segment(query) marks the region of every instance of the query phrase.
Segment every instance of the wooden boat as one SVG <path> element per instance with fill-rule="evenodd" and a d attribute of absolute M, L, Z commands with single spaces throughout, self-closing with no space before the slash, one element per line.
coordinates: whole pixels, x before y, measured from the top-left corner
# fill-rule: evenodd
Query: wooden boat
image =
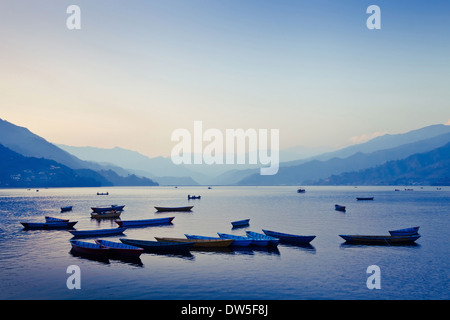
<path fill-rule="evenodd" d="M 116 223 L 121 227 L 135 227 L 144 226 L 155 225 L 170 224 L 174 217 L 167 217 L 163 218 L 148 219 L 140 220 L 124 220 L 126 221 L 120 220 L 115 220 Z"/>
<path fill-rule="evenodd" d="M 245 220 L 240 220 L 231 222 L 232 226 L 235 227 L 239 227 L 248 226 L 249 224 L 249 220 L 251 219 L 243 219 Z"/>
<path fill-rule="evenodd" d="M 305 189 L 301 188 L 300 187 L 297 191 L 297 193 L 304 193 L 307 191 Z"/>
<path fill-rule="evenodd" d="M 346 207 L 344 206 L 340 206 L 342 205 L 335 204 L 335 210 L 341 211 L 345 212 L 346 211 Z"/>
<path fill-rule="evenodd" d="M 67 206 L 65 207 L 61 207 L 61 212 L 64 212 L 71 211 L 73 207 L 71 206 Z"/>
<path fill-rule="evenodd" d="M 70 240 L 71 245 L 73 250 L 81 254 L 98 255 L 105 255 L 109 254 L 109 248 L 107 248 L 95 243 L 91 243 L 75 240 Z"/>
<path fill-rule="evenodd" d="M 116 218 L 120 217 L 121 213 L 121 211 L 119 210 L 111 210 L 111 211 L 93 212 L 91 214 L 91 218 L 99 219 L 106 218 Z"/>
<path fill-rule="evenodd" d="M 222 233 L 218 233 L 219 237 L 223 239 L 232 239 L 235 241 L 230 245 L 235 246 L 244 247 L 248 246 L 252 244 L 252 239 L 248 237 L 241 236 L 229 234 Z"/>
<path fill-rule="evenodd" d="M 122 243 L 112 242 L 113 241 L 102 240 L 96 239 L 95 242 L 101 246 L 110 249 L 110 253 L 118 255 L 138 257 L 143 253 L 144 249 L 134 246 Z"/>
<path fill-rule="evenodd" d="M 63 222 L 47 222 L 41 223 L 25 222 L 21 222 L 25 229 L 42 229 L 46 230 L 53 229 L 71 229 L 77 222 L 78 221 L 67 222 L 61 221 Z"/>
<path fill-rule="evenodd" d="M 380 235 L 341 235 L 339 236 L 349 243 L 374 244 L 382 244 L 384 245 L 412 243 L 421 237 L 418 233 L 415 235 L 396 236 Z"/>
<path fill-rule="evenodd" d="M 147 251 L 158 252 L 185 251 L 190 249 L 194 244 L 194 242 L 177 242 L 155 241 L 144 240 L 130 239 L 123 238 L 119 239 L 122 243 L 134 246 L 139 247 Z"/>
<path fill-rule="evenodd" d="M 123 227 L 117 227 L 119 228 L 105 229 L 84 230 L 79 230 L 69 231 L 73 236 L 78 237 L 88 237 L 97 236 L 114 235 L 121 234 L 127 229 Z"/>
<path fill-rule="evenodd" d="M 419 226 L 415 226 L 417 227 L 412 227 L 408 228 L 395 230 L 389 231 L 390 235 L 393 236 L 399 236 L 404 235 L 402 236 L 413 235 L 418 234 Z"/>
<path fill-rule="evenodd" d="M 372 200 L 375 198 L 373 197 L 358 197 L 355 199 L 360 200 Z"/>
<path fill-rule="evenodd" d="M 188 195 L 188 200 L 195 199 L 201 199 L 201 198 L 200 194 L 199 196 L 192 196 Z"/>
<path fill-rule="evenodd" d="M 231 243 L 235 240 L 231 239 L 222 239 L 218 238 L 208 239 L 208 237 L 207 237 L 200 239 L 190 239 L 162 237 L 156 237 L 154 238 L 158 241 L 171 242 L 185 242 L 194 242 L 193 247 L 204 247 L 208 248 L 223 247 L 227 247 L 231 245 Z"/>
<path fill-rule="evenodd" d="M 175 207 L 159 207 L 155 206 L 155 209 L 160 212 L 177 211 L 192 211 L 190 210 L 194 207 L 193 206 Z"/>
<path fill-rule="evenodd" d="M 252 239 L 252 245 L 261 246 L 277 246 L 279 243 L 279 239 L 259 233 L 258 233 L 251 231 L 246 231 L 247 236 Z"/>
<path fill-rule="evenodd" d="M 96 213 L 99 213 L 109 211 L 122 211 L 125 206 L 126 205 L 117 206 L 119 205 L 110 205 L 112 206 L 98 207 L 91 207 L 92 211 Z"/>
<path fill-rule="evenodd" d="M 307 236 L 291 234 L 284 233 L 273 231 L 262 229 L 263 233 L 267 235 L 272 237 L 277 238 L 282 242 L 295 243 L 309 243 L 317 236 Z"/>
<path fill-rule="evenodd" d="M 45 221 L 48 222 L 69 222 L 69 219 L 64 219 L 58 218 L 47 216 L 45 216 Z"/>

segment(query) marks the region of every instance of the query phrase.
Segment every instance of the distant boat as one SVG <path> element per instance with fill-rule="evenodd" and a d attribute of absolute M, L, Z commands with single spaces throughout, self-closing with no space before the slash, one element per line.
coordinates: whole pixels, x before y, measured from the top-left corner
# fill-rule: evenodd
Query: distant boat
<path fill-rule="evenodd" d="M 244 220 L 240 220 L 231 222 L 232 226 L 235 227 L 239 227 L 248 226 L 249 224 L 249 220 L 251 219 L 242 219 Z"/>
<path fill-rule="evenodd" d="M 300 187 L 297 191 L 297 193 L 304 193 L 307 191 L 305 189 L 301 188 Z"/>
<path fill-rule="evenodd" d="M 111 210 L 118 211 L 122 211 L 125 206 L 126 205 L 117 206 L 119 205 L 110 205 L 112 206 L 98 207 L 91 207 L 92 211 L 96 213 L 100 213 L 108 211 L 113 211 Z"/>
<path fill-rule="evenodd" d="M 252 245 L 263 246 L 277 246 L 279 243 L 279 239 L 263 234 L 251 231 L 246 231 L 247 236 L 249 237 L 253 240 Z"/>
<path fill-rule="evenodd" d="M 45 216 L 45 221 L 48 222 L 69 222 L 69 219 L 64 219 L 58 218 L 47 216 Z"/>
<path fill-rule="evenodd" d="M 101 219 L 104 218 L 116 218 L 120 217 L 122 211 L 120 210 L 109 210 L 111 211 L 93 212 L 91 214 L 91 218 Z"/>
<path fill-rule="evenodd" d="M 208 189 L 212 189 L 212 187 L 208 187 Z"/>
<path fill-rule="evenodd" d="M 77 221 L 68 222 L 62 221 L 58 221 L 56 222 L 47 222 L 41 223 L 25 222 L 21 222 L 25 229 L 42 229 L 46 230 L 53 229 L 72 229 L 73 227 L 77 222 Z"/>
<path fill-rule="evenodd" d="M 73 236 L 78 237 L 84 237 L 101 236 L 114 235 L 121 234 L 128 228 L 121 227 L 117 227 L 119 228 L 105 229 L 84 230 L 79 230 L 69 231 Z"/>
<path fill-rule="evenodd" d="M 299 244 L 302 243 L 304 244 L 309 243 L 317 236 L 309 236 L 290 234 L 273 231 L 262 229 L 263 232 L 267 235 L 276 238 L 277 238 L 282 242 L 295 243 Z"/>
<path fill-rule="evenodd" d="M 372 200 L 375 198 L 373 197 L 358 197 L 355 199 L 360 200 Z"/>
<path fill-rule="evenodd" d="M 231 245 L 231 243 L 235 240 L 229 239 L 225 239 L 215 238 L 211 239 L 211 237 L 205 237 L 193 239 L 194 238 L 185 238 L 187 239 L 179 238 L 160 237 L 156 237 L 154 238 L 158 241 L 171 242 L 185 242 L 192 242 L 194 243 L 193 247 L 204 247 L 208 248 L 221 247 L 227 247 Z"/>
<path fill-rule="evenodd" d="M 73 207 L 71 206 L 67 206 L 65 207 L 61 207 L 61 212 L 64 212 L 71 211 Z"/>
<path fill-rule="evenodd" d="M 192 210 L 193 206 L 175 207 L 159 207 L 155 206 L 155 209 L 160 212 L 177 211 L 190 211 Z"/>
<path fill-rule="evenodd" d="M 97 239 L 97 240 L 94 241 L 101 246 L 110 249 L 110 253 L 123 256 L 128 256 L 139 257 L 144 250 L 144 249 L 134 246 L 122 243 L 120 243 Z"/>
<path fill-rule="evenodd" d="M 109 195 L 109 192 L 103 193 L 97 192 L 97 195 Z"/>
<path fill-rule="evenodd" d="M 222 233 L 218 233 L 219 237 L 219 238 L 226 239 L 232 239 L 234 240 L 231 245 L 234 246 L 244 247 L 248 246 L 252 244 L 252 239 L 248 237 L 241 236 L 229 234 Z"/>
<path fill-rule="evenodd" d="M 153 225 L 170 224 L 174 217 L 168 217 L 164 218 L 147 219 L 141 220 L 115 220 L 116 223 L 121 227 L 135 227 Z"/>
<path fill-rule="evenodd" d="M 200 194 L 199 196 L 192 196 L 188 195 L 188 200 L 195 199 L 201 199 L 201 198 Z"/>
<path fill-rule="evenodd" d="M 181 251 L 185 251 L 190 249 L 194 244 L 194 242 L 176 242 L 154 241 L 142 240 L 122 238 L 119 239 L 122 243 L 127 244 L 134 246 L 139 247 L 147 251 L 156 252 L 164 252 Z"/>
<path fill-rule="evenodd" d="M 109 248 L 107 248 L 95 243 L 91 243 L 75 240 L 70 240 L 71 245 L 73 250 L 81 254 L 98 255 L 108 255 L 109 253 Z"/>
<path fill-rule="evenodd" d="M 396 236 L 380 235 L 341 235 L 339 236 L 345 240 L 349 243 L 372 244 L 380 244 L 384 245 L 412 243 L 421 237 L 417 234 L 415 235 Z"/>
<path fill-rule="evenodd" d="M 344 206 L 340 206 L 342 205 L 335 204 L 335 210 L 341 211 L 345 212 L 346 211 L 346 207 Z"/>
<path fill-rule="evenodd" d="M 417 227 L 411 227 L 409 228 L 394 230 L 388 232 L 392 235 L 390 236 L 398 236 L 402 235 L 404 236 L 409 235 L 413 235 L 418 234 L 419 226 L 415 226 Z"/>

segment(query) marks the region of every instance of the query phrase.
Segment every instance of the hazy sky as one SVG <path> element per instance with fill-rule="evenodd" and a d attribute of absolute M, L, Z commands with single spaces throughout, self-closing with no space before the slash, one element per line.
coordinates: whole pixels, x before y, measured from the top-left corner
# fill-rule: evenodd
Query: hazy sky
<path fill-rule="evenodd" d="M 168 155 L 175 143 L 170 140 L 171 133 L 180 127 L 193 131 L 193 121 L 202 120 L 204 128 L 279 129 L 281 149 L 296 146 L 345 146 L 384 133 L 399 133 L 429 125 L 450 122 L 450 1 L 424 1 L 280 0 L 207 0 L 77 1 L 47 0 L 43 1 L 1 0 L 0 5 L 0 118 L 27 128 L 51 142 L 76 146 L 121 147 L 138 151 L 149 156 Z M 81 7 L 81 30 L 70 30 L 66 27 L 67 7 L 72 4 Z M 368 30 L 366 7 L 376 3 L 381 9 L 381 30 Z"/>

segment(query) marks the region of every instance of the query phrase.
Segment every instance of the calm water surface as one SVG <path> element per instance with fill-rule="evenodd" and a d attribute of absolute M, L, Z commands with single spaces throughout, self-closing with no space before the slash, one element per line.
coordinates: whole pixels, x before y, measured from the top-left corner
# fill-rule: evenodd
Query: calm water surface
<path fill-rule="evenodd" d="M 406 191 L 404 187 L 372 187 L 307 187 L 306 193 L 298 194 L 295 187 L 181 187 L 157 187 L 119 188 L 104 190 L 81 188 L 26 190 L 0 190 L 0 299 L 209 299 L 268 299 L 273 300 L 332 299 L 449 299 L 449 275 L 450 245 L 447 235 L 450 219 L 450 187 L 427 187 Z M 126 229 L 125 235 L 104 238 L 116 242 L 121 237 L 154 240 L 155 236 L 184 237 L 185 233 L 213 236 L 220 232 L 244 235 L 246 230 L 261 232 L 261 228 L 303 235 L 317 235 L 309 247 L 280 244 L 276 250 L 259 249 L 196 251 L 180 255 L 143 253 L 137 261 L 101 260 L 77 256 L 72 253 L 69 241 L 73 236 L 68 232 L 57 230 L 23 230 L 20 221 L 43 222 L 45 216 L 63 217 L 78 222 L 75 227 L 79 230 L 116 227 L 114 220 L 98 221 L 90 218 L 91 206 L 122 204 L 127 205 L 120 218 L 127 220 L 174 216 L 173 225 Z M 421 237 L 414 245 L 400 246 L 346 245 L 338 234 L 388 234 L 388 230 L 403 228 L 419 225 Z M 67 269 L 71 265 L 78 265 L 81 271 L 81 290 L 69 290 L 66 285 Z M 381 271 L 381 289 L 369 290 L 366 285 L 368 275 L 366 271 L 369 265 L 378 265 Z M 154 206 L 182 206 L 195 205 L 192 212 L 155 213 Z M 250 226 L 232 230 L 230 221 L 250 218 Z M 347 206 L 346 213 L 333 210 L 335 203 Z M 59 213 L 59 207 L 73 205 L 73 212 Z M 375 196 L 374 201 L 357 201 L 356 196 Z M 200 200 L 187 200 L 187 194 L 203 196 Z M 109 196 L 96 196 L 97 191 L 109 191 Z M 93 238 L 82 241 L 94 242 Z"/>

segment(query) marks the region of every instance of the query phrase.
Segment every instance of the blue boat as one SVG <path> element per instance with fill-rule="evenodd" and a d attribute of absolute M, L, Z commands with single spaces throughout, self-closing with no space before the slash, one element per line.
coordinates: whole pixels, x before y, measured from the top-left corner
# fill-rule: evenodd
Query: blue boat
<path fill-rule="evenodd" d="M 252 245 L 261 246 L 277 246 L 279 243 L 279 239 L 265 235 L 265 234 L 258 233 L 251 231 L 246 231 L 247 236 L 252 239 Z"/>
<path fill-rule="evenodd" d="M 121 234 L 128 228 L 121 227 L 117 227 L 119 228 L 105 229 L 84 230 L 79 230 L 69 231 L 73 236 L 78 237 L 86 237 L 101 236 L 114 235 Z"/>
<path fill-rule="evenodd" d="M 149 219 L 139 220 L 115 220 L 116 223 L 121 227 L 136 227 L 154 225 L 170 224 L 174 217 L 166 217 L 162 218 Z"/>
<path fill-rule="evenodd" d="M 251 238 L 247 237 L 229 234 L 222 233 L 218 233 L 219 237 L 223 239 L 232 239 L 234 240 L 231 245 L 234 246 L 238 246 L 243 247 L 251 245 L 253 240 Z"/>
<path fill-rule="evenodd" d="M 73 207 L 71 206 L 67 206 L 65 207 L 61 207 L 61 212 L 64 212 L 71 211 Z"/>
<path fill-rule="evenodd" d="M 267 235 L 272 237 L 277 238 L 282 242 L 295 243 L 299 243 L 304 244 L 309 243 L 317 236 L 307 236 L 291 234 L 284 233 L 278 232 L 262 229 L 263 232 Z"/>
<path fill-rule="evenodd" d="M 112 254 L 114 254 L 122 256 L 126 256 L 139 257 L 144 250 L 144 249 L 134 246 L 122 243 L 120 243 L 104 240 L 100 240 L 98 239 L 94 241 L 101 246 L 102 246 L 109 249 Z"/>
<path fill-rule="evenodd" d="M 410 244 L 414 242 L 421 237 L 417 234 L 413 235 L 396 236 L 380 235 L 338 235 L 346 241 L 346 243 L 367 244 L 389 245 L 402 244 Z"/>
<path fill-rule="evenodd" d="M 341 211 L 345 212 L 346 211 L 346 207 L 344 206 L 340 206 L 342 205 L 335 204 L 335 210 Z"/>
<path fill-rule="evenodd" d="M 231 223 L 233 227 L 241 227 L 248 226 L 249 224 L 249 220 L 251 219 L 242 219 L 244 220 L 240 220 L 231 222 Z"/>
<path fill-rule="evenodd" d="M 122 238 L 119 239 L 122 243 L 130 245 L 141 248 L 147 251 L 156 252 L 162 252 L 183 251 L 188 251 L 194 244 L 194 242 L 176 242 L 154 241 L 144 240 L 130 239 Z"/>
<path fill-rule="evenodd" d="M 417 227 L 412 227 L 408 228 L 395 230 L 389 231 L 390 235 L 393 236 L 401 236 L 410 235 L 414 235 L 418 234 L 419 226 L 415 226 Z"/>
<path fill-rule="evenodd" d="M 27 222 L 21 222 L 21 223 L 24 227 L 24 229 L 41 229 L 45 230 L 56 229 L 72 229 L 77 222 L 77 221 L 57 221 L 53 222 L 45 222 L 41 223 Z"/>
<path fill-rule="evenodd" d="M 101 256 L 108 255 L 109 253 L 109 248 L 104 247 L 98 244 L 94 243 L 85 242 L 76 240 L 70 240 L 71 245 L 73 250 L 81 254 L 98 255 L 103 255 Z"/>

